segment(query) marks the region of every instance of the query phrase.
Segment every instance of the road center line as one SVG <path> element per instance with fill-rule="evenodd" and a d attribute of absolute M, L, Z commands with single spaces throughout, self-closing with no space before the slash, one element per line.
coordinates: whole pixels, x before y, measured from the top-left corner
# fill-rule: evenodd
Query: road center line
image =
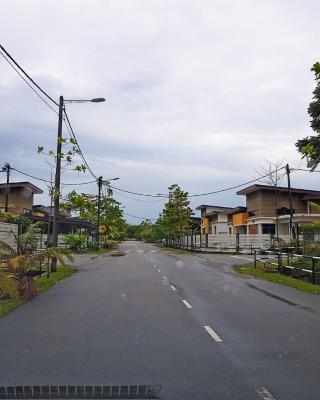
<path fill-rule="evenodd" d="M 210 326 L 204 326 L 204 327 L 207 332 L 215 342 L 222 342 L 222 340 Z"/>
<path fill-rule="evenodd" d="M 265 400 L 275 400 L 275 399 L 267 389 L 263 387 L 259 387 L 261 388 L 257 389 L 257 393 Z"/>
<path fill-rule="evenodd" d="M 187 300 L 182 300 L 182 301 L 185 305 L 187 308 L 192 309 L 192 306 L 190 305 L 191 304 L 186 301 Z"/>
<path fill-rule="evenodd" d="M 170 286 L 173 291 L 177 291 L 176 290 L 175 286 L 171 285 Z"/>

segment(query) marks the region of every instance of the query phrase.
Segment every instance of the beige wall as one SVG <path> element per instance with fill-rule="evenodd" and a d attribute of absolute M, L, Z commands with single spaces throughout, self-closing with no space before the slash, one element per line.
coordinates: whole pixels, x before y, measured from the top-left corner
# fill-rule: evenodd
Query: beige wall
<path fill-rule="evenodd" d="M 9 195 L 9 207 L 8 212 L 15 214 L 19 214 L 23 213 L 23 208 L 32 210 L 33 202 L 33 194 L 30 190 L 26 189 L 16 188 L 10 188 Z M 1 189 L 0 194 L 0 208 L 5 208 L 5 191 Z"/>
<path fill-rule="evenodd" d="M 276 192 L 271 192 L 259 190 L 259 191 L 247 195 L 247 208 L 248 212 L 256 210 L 256 217 L 274 217 L 276 214 L 276 208 L 284 207 L 289 208 L 289 198 L 288 193 L 278 193 L 276 198 Z M 295 213 L 307 213 L 308 209 L 307 206 L 307 202 L 302 200 L 303 194 L 298 194 L 292 193 L 293 209 L 295 209 Z"/>

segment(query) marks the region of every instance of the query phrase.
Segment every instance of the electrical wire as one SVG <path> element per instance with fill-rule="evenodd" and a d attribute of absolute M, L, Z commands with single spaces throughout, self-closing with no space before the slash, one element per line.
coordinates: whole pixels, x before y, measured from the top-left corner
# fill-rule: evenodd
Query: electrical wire
<path fill-rule="evenodd" d="M 111 188 L 114 189 L 119 190 L 119 191 L 131 194 L 142 196 L 149 197 L 164 198 L 168 198 L 168 195 L 159 195 L 147 194 L 136 192 L 131 191 L 123 189 L 113 186 L 110 185 Z"/>
<path fill-rule="evenodd" d="M 277 171 L 279 171 L 285 168 L 286 167 L 282 167 L 274 171 L 272 171 L 267 174 L 254 179 L 235 186 L 229 187 L 215 191 L 205 193 L 188 195 L 189 198 L 194 197 L 206 196 L 209 195 L 221 193 L 227 191 L 228 191 L 239 188 L 258 181 L 268 176 Z M 170 196 L 164 195 L 155 195 L 136 192 L 131 191 L 117 187 L 113 186 L 110 186 L 110 187 L 119 191 L 131 194 L 142 196 L 155 197 L 160 197 L 167 198 Z"/>
<path fill-rule="evenodd" d="M 320 170 L 311 170 L 313 171 L 306 169 L 296 168 L 292 168 L 291 171 L 298 171 L 311 172 L 309 173 L 315 172 L 320 173 Z"/>
<path fill-rule="evenodd" d="M 99 179 L 93 172 L 85 158 L 82 151 L 80 147 L 77 139 L 68 117 L 68 115 L 65 109 L 63 110 L 68 124 L 71 132 L 71 134 L 76 143 L 79 153 L 85 165 L 92 176 L 97 180 Z"/>
<path fill-rule="evenodd" d="M 133 218 L 135 218 L 141 220 L 146 220 L 157 221 L 157 219 L 153 218 L 149 218 L 136 216 L 131 214 L 129 214 L 125 212 L 123 212 L 124 215 L 129 216 Z"/>
<path fill-rule="evenodd" d="M 30 76 L 14 59 L 0 43 L 0 48 L 6 55 L 16 66 L 37 88 L 51 101 L 57 106 L 59 107 L 59 104 L 50 96 L 33 80 Z"/>
<path fill-rule="evenodd" d="M 41 181 L 47 183 L 53 183 L 49 180 L 47 180 L 43 178 L 37 177 L 21 171 L 13 167 L 11 167 L 11 169 L 21 174 L 29 177 L 33 179 Z M 92 180 L 94 181 L 85 182 L 73 183 L 61 183 L 61 185 L 72 186 L 85 185 L 89 184 L 96 183 L 96 180 Z"/>
<path fill-rule="evenodd" d="M 0 50 L 0 54 L 8 63 L 15 71 L 21 78 L 30 88 L 50 109 L 57 115 L 58 115 L 58 112 L 42 97 L 23 76 L 15 67 L 6 57 Z M 0 46 L 1 48 L 1 44 Z"/>
<path fill-rule="evenodd" d="M 120 192 L 116 189 L 114 189 L 112 190 L 120 196 L 124 198 L 126 198 L 135 201 L 141 202 L 145 202 L 154 203 L 163 201 L 164 199 L 150 200 L 134 198 L 126 195 Z"/>

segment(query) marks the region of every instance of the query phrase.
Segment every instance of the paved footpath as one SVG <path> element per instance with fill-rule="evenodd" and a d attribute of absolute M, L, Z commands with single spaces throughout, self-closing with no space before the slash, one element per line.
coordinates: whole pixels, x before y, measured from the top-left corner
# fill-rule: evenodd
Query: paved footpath
<path fill-rule="evenodd" d="M 319 328 L 320 298 L 278 285 L 236 274 L 232 265 L 249 262 L 245 259 L 226 255 L 202 256 L 166 252 L 151 245 L 138 242 L 127 242 L 120 245 L 126 256 L 112 257 L 108 254 L 76 256 L 76 261 L 79 271 L 32 301 L 20 307 L 0 320 L 0 385 L 59 385 L 115 385 L 162 384 L 161 398 L 186 400 L 237 399 L 315 400 L 320 398 L 319 370 L 320 363 Z"/>

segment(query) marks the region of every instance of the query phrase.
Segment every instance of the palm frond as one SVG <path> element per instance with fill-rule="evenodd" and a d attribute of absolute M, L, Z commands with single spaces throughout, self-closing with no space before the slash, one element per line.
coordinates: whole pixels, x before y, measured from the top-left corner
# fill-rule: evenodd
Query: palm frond
<path fill-rule="evenodd" d="M 16 300 L 20 299 L 19 282 L 17 279 L 15 279 L 14 275 L 5 273 L 0 273 L 0 291 L 2 292 L 10 298 Z"/>

